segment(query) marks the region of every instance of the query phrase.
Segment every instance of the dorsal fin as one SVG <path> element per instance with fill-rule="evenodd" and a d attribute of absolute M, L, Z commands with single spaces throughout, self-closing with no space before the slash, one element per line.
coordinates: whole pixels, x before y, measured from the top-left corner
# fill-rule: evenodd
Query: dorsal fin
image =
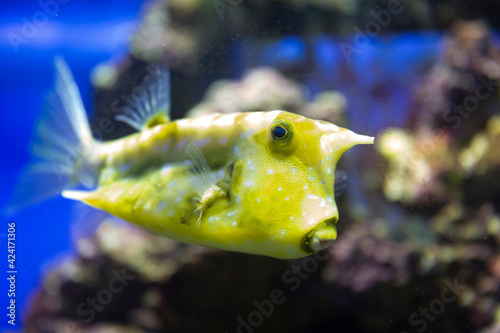
<path fill-rule="evenodd" d="M 158 64 L 148 66 L 148 73 L 144 78 L 141 85 L 135 88 L 140 93 L 132 94 L 127 98 L 127 105 L 121 109 L 119 114 L 114 119 L 121 121 L 140 131 L 144 129 L 153 127 L 160 124 L 164 124 L 170 122 L 170 74 L 168 68 L 164 65 Z"/>

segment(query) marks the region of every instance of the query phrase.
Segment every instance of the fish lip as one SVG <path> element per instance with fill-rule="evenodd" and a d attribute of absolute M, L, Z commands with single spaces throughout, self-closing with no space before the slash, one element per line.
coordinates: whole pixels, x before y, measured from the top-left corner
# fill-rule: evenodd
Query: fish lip
<path fill-rule="evenodd" d="M 337 234 L 336 227 L 336 223 L 339 217 L 334 217 L 321 223 L 310 231 L 305 235 L 302 242 L 302 246 L 303 250 L 307 253 L 314 253 L 323 250 L 327 248 L 335 241 Z"/>
<path fill-rule="evenodd" d="M 311 242 L 311 247 L 314 252 L 317 252 L 324 249 L 328 248 L 335 240 L 335 238 L 321 238 L 323 237 L 317 235 L 318 233 L 317 231 L 316 234 L 313 238 Z"/>

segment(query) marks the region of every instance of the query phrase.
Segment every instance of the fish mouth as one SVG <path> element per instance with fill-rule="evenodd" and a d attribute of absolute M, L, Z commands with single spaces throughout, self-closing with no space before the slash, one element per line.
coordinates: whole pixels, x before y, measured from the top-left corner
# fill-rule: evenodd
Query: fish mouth
<path fill-rule="evenodd" d="M 337 236 L 336 223 L 338 219 L 337 217 L 326 220 L 307 233 L 303 239 L 302 246 L 303 250 L 307 253 L 314 253 L 327 248 L 334 242 Z"/>

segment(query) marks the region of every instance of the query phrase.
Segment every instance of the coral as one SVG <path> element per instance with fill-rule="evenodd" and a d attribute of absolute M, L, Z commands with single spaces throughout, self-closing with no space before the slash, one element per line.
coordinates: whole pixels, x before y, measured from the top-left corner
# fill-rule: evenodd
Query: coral
<path fill-rule="evenodd" d="M 497 79 L 495 72 L 500 64 L 498 52 L 484 23 L 477 21 L 466 22 L 462 21 L 454 25 L 449 36 L 445 39 L 442 60 L 431 67 L 415 91 L 414 117 L 406 129 L 387 128 L 379 136 L 377 149 L 383 158 L 385 172 L 380 184 L 386 198 L 404 206 L 406 220 L 411 216 L 421 218 L 436 239 L 427 245 L 413 250 L 411 255 L 415 261 L 415 272 L 422 276 L 455 276 L 464 284 L 458 299 L 459 307 L 467 312 L 471 324 L 484 332 L 494 332 L 498 327 L 499 319 L 498 259 L 497 250 L 500 244 L 499 196 L 500 184 L 496 175 L 500 168 L 498 154 L 500 119 L 495 108 L 498 104 Z M 403 237 L 407 242 L 418 237 Z"/>
<path fill-rule="evenodd" d="M 277 71 L 269 68 L 260 68 L 251 70 L 246 73 L 240 81 L 223 80 L 215 82 L 206 93 L 205 101 L 201 103 L 187 113 L 187 117 L 191 117 L 218 112 L 223 113 L 243 112 L 252 111 L 269 111 L 279 109 L 286 110 L 292 112 L 297 112 L 305 102 L 304 97 L 303 89 L 298 83 L 287 79 Z"/>
<path fill-rule="evenodd" d="M 414 90 L 414 103 L 412 107 L 409 128 L 429 127 L 427 128 L 448 130 L 457 140 L 460 145 L 472 136 L 478 128 L 483 128 L 487 120 L 495 113 L 497 103 L 499 72 L 500 74 L 500 49 L 498 48 L 484 22 L 480 21 L 457 21 L 452 27 L 449 34 L 442 40 L 443 52 L 440 59 L 428 70 Z"/>
<path fill-rule="evenodd" d="M 428 205 L 429 201 L 438 206 L 448 201 L 447 184 L 442 181 L 443 174 L 455 165 L 453 152 L 449 150 L 450 139 L 445 132 L 430 132 L 424 129 L 413 134 L 396 128 L 388 129 L 382 133 L 377 141 L 377 149 L 386 159 L 388 164 L 384 178 L 383 192 L 389 200 L 415 205 Z"/>

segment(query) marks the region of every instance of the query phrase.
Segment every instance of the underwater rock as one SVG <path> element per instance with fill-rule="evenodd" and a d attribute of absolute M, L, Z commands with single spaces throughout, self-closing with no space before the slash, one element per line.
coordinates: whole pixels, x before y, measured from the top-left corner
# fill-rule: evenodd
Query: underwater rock
<path fill-rule="evenodd" d="M 273 69 L 269 68 L 250 69 L 240 81 L 224 80 L 217 81 L 210 86 L 203 101 L 187 113 L 186 117 L 194 117 L 214 113 L 231 113 L 238 112 L 284 110 L 291 112 L 299 113 L 300 108 L 305 104 L 303 88 L 300 84 L 286 78 L 280 73 Z"/>
<path fill-rule="evenodd" d="M 387 199 L 416 207 L 422 207 L 434 211 L 446 203 L 460 195 L 459 191 L 464 191 L 467 201 L 475 206 L 481 202 L 497 201 L 499 197 L 500 183 L 494 175 L 500 170 L 500 155 L 497 148 L 500 143 L 500 116 L 494 116 L 488 119 L 484 130 L 478 130 L 465 147 L 461 148 L 449 132 L 440 129 L 431 131 L 421 128 L 414 132 L 393 128 L 385 130 L 377 141 L 376 148 L 385 159 L 387 164 L 383 182 L 383 190 Z"/>
<path fill-rule="evenodd" d="M 324 91 L 315 95 L 312 101 L 307 101 L 304 86 L 297 82 L 287 78 L 278 71 L 271 68 L 258 68 L 248 70 L 241 80 L 222 80 L 214 82 L 209 88 L 202 102 L 187 112 L 187 117 L 194 117 L 214 113 L 247 112 L 261 110 L 285 110 L 303 115 L 309 118 L 325 120 L 340 126 L 346 126 L 345 111 L 347 102 L 344 96 L 336 91 Z"/>
<path fill-rule="evenodd" d="M 457 301 L 447 304 L 446 309 L 432 324 L 432 331 L 461 331 L 460 327 L 478 328 L 492 322 L 498 297 L 496 281 L 499 275 L 500 260 L 491 254 L 500 237 L 484 245 L 464 245 L 457 234 L 456 241 L 447 246 L 418 244 L 411 239 L 400 241 L 391 240 L 387 221 L 368 221 L 345 228 L 329 250 L 299 260 L 284 260 L 222 251 L 180 244 L 130 225 L 109 220 L 102 223 L 94 235 L 78 240 L 76 256 L 58 264 L 47 275 L 35 295 L 25 320 L 25 332 L 197 332 L 236 331 L 242 320 L 247 323 L 261 303 L 270 308 L 270 299 L 279 300 L 273 306 L 272 315 L 262 317 L 262 332 L 284 329 L 290 332 L 324 331 L 333 326 L 343 327 L 350 332 L 382 332 L 412 329 L 408 319 L 418 308 L 440 296 L 441 290 L 458 278 L 460 288 Z M 483 228 L 473 236 L 480 239 L 484 231 L 488 236 L 500 227 L 500 222 L 491 208 L 485 207 L 481 214 Z M 448 215 L 454 211 L 446 208 L 442 213 L 449 218 L 456 218 L 462 215 Z M 481 270 L 482 263 L 487 264 L 488 270 Z M 496 226 L 491 224 L 491 219 L 496 219 Z M 443 239 L 449 235 L 441 231 Z"/>
<path fill-rule="evenodd" d="M 211 65 L 222 65 L 228 54 L 227 45 L 244 37 L 258 37 L 263 40 L 277 38 L 306 31 L 310 33 L 325 31 L 335 31 L 348 34 L 354 32 L 355 27 L 364 27 L 367 21 L 375 19 L 371 11 L 387 8 L 387 2 L 383 1 L 353 0 L 354 1 L 336 0 L 280 1 L 276 0 L 246 2 L 246 1 L 227 1 L 223 0 L 207 1 L 164 0 L 150 4 L 145 10 L 145 15 L 139 28 L 132 38 L 132 54 L 135 58 L 150 62 L 154 62 L 169 59 L 169 63 L 183 64 L 187 70 L 201 70 L 196 65 L 208 58 Z M 432 25 L 429 12 L 434 8 L 424 3 L 409 3 L 403 12 L 391 17 L 392 25 L 383 25 L 383 31 L 406 29 L 431 29 Z M 335 20 L 329 19 L 335 16 Z"/>
<path fill-rule="evenodd" d="M 500 150 L 496 148 L 500 146 L 500 115 L 496 115 L 488 119 L 485 130 L 474 135 L 467 146 L 459 152 L 459 163 L 462 170 L 465 174 L 484 174 L 490 172 L 492 172 L 500 167 Z"/>
<path fill-rule="evenodd" d="M 500 62 L 500 51 L 483 21 L 457 21 L 443 41 L 442 59 L 429 69 L 415 91 L 410 120 L 407 130 L 387 129 L 383 132 L 378 141 L 378 148 L 387 163 L 387 171 L 381 184 L 386 198 L 429 212 L 434 212 L 465 190 L 467 200 L 475 205 L 498 198 L 497 191 L 500 187 L 493 176 L 494 170 L 498 170 L 499 155 L 497 151 L 500 123 L 498 119 L 498 89 Z M 478 192 L 483 192 L 481 199 L 476 201 Z"/>
<path fill-rule="evenodd" d="M 395 242 L 386 236 L 387 227 L 380 221 L 373 223 L 369 222 L 363 225 L 358 224 L 351 227 L 334 244 L 329 251 L 331 255 L 322 274 L 325 282 L 332 283 L 339 287 L 346 287 L 357 293 L 363 293 L 380 284 L 388 282 L 400 285 L 408 282 L 408 258 L 411 249 L 407 244 Z"/>
<path fill-rule="evenodd" d="M 442 42 L 443 50 L 439 58 L 423 77 L 420 84 L 416 86 L 414 94 L 414 104 L 412 108 L 409 126 L 413 128 L 425 127 L 432 129 L 442 129 L 447 131 L 462 143 L 470 138 L 478 128 L 484 127 L 488 118 L 495 114 L 499 104 L 498 95 L 498 84 L 500 77 L 500 49 L 483 21 L 457 21 L 451 28 L 449 34 L 444 37 Z"/>
<path fill-rule="evenodd" d="M 200 257 L 201 253 L 211 250 L 197 247 L 188 247 L 165 238 L 153 235 L 130 225 L 110 220 L 102 223 L 94 235 L 79 239 L 76 245 L 76 258 L 68 259 L 58 265 L 46 276 L 39 293 L 35 296 L 25 322 L 26 332 L 145 332 L 149 329 L 157 329 L 162 322 L 156 313 L 149 310 L 162 302 L 162 295 L 158 291 L 158 283 L 168 281 L 185 262 L 195 263 Z"/>
<path fill-rule="evenodd" d="M 377 149 L 383 160 L 380 187 L 387 200 L 398 203 L 392 211 L 404 208 L 404 217 L 404 225 L 392 221 L 390 235 L 399 228 L 409 229 L 409 219 L 417 218 L 427 225 L 434 238 L 428 245 L 412 247 L 410 256 L 415 263 L 410 267 L 409 280 L 418 281 L 417 276 L 432 278 L 427 283 L 441 289 L 439 279 L 455 277 L 463 287 L 457 297 L 456 312 L 468 317 L 471 331 L 495 332 L 499 325 L 498 252 L 500 244 L 500 222 L 499 218 L 500 202 L 500 182 L 497 175 L 500 170 L 498 148 L 500 135 L 500 123 L 498 113 L 498 67 L 500 63 L 499 51 L 485 24 L 480 21 L 459 21 L 453 26 L 449 35 L 445 40 L 442 57 L 429 70 L 415 91 L 411 120 L 405 128 L 387 128 L 378 136 Z M 399 241 L 417 244 L 420 236 L 406 233 Z"/>
<path fill-rule="evenodd" d="M 235 318 L 240 308 L 233 308 L 232 304 L 241 297 L 243 308 L 252 306 L 253 297 L 268 297 L 274 283 L 279 280 L 279 273 L 286 269 L 285 261 L 257 256 L 248 256 L 178 243 L 150 233 L 131 225 L 111 219 L 102 223 L 94 235 L 77 240 L 76 257 L 60 263 L 46 276 L 42 285 L 33 299 L 32 305 L 24 321 L 26 332 L 102 332 L 106 331 L 135 332 L 163 332 L 167 331 L 184 332 L 215 331 L 214 327 L 221 327 L 228 315 Z M 192 315 L 199 316 L 199 322 L 192 322 Z M 241 294 L 235 294 L 234 290 L 239 290 Z"/>
<path fill-rule="evenodd" d="M 442 177 L 455 165 L 453 153 L 449 149 L 450 138 L 443 132 L 432 132 L 422 129 L 415 133 L 395 128 L 389 128 L 380 135 L 376 145 L 377 149 L 387 161 L 384 177 L 383 190 L 387 199 L 400 202 L 407 205 L 417 206 L 427 209 L 441 206 L 449 200 L 446 184 L 442 181 Z"/>
<path fill-rule="evenodd" d="M 327 121 L 342 127 L 347 126 L 346 113 L 345 115 L 347 103 L 346 99 L 340 92 L 334 91 L 322 91 L 315 95 L 312 102 L 308 103 L 301 108 L 299 112 L 306 117 L 314 119 L 319 119 Z"/>

